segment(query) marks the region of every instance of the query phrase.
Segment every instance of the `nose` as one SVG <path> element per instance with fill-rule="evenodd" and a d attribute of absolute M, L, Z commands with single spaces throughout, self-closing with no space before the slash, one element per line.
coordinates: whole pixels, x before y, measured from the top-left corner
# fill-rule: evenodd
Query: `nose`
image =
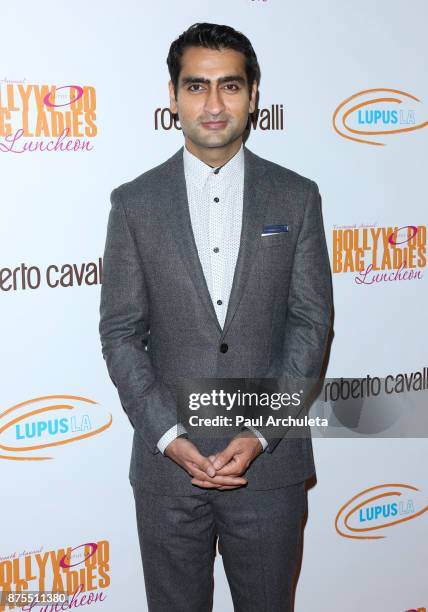
<path fill-rule="evenodd" d="M 205 101 L 204 109 L 206 113 L 212 116 L 216 116 L 223 112 L 225 108 L 224 102 L 223 102 L 221 94 L 215 87 L 209 89 L 209 91 Z"/>

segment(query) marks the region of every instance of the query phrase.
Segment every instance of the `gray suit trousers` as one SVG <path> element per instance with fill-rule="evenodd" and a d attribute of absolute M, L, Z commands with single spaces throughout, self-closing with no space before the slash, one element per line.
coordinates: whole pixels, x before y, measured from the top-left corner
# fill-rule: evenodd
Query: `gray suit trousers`
<path fill-rule="evenodd" d="M 145 491 L 140 487 L 133 485 L 136 508 L 136 515 L 149 612 L 208 612 L 212 610 L 214 585 L 213 572 L 217 537 L 226 575 L 230 588 L 235 612 L 291 612 L 296 575 L 301 557 L 302 531 L 307 505 L 305 482 L 268 490 L 253 490 L 243 487 L 231 490 L 206 490 L 195 496 L 160 495 Z"/>

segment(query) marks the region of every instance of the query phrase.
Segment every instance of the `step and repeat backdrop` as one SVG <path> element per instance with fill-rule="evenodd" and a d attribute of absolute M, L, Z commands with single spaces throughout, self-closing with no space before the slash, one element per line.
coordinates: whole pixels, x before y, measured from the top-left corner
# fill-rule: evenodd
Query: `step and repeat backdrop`
<path fill-rule="evenodd" d="M 256 51 L 262 72 L 258 113 L 254 116 L 247 145 L 253 152 L 311 178 L 319 184 L 334 283 L 335 329 L 327 376 L 372 379 L 389 377 L 400 411 L 400 391 L 421 392 L 427 388 L 426 333 L 428 282 L 426 269 L 428 96 L 426 73 L 426 2 L 361 2 L 264 0 L 173 1 L 69 2 L 47 0 L 42 4 L 27 1 L 2 5 L 0 92 L 1 249 L 0 260 L 1 337 L 0 473 L 1 477 L 0 591 L 32 592 L 62 590 L 73 594 L 72 606 L 109 612 L 147 610 L 132 491 L 128 478 L 132 431 L 102 358 L 98 327 L 104 244 L 112 189 L 170 157 L 184 143 L 180 125 L 169 112 L 167 56 L 170 43 L 193 22 L 204 21 L 228 24 L 248 35 Z M 425 611 L 428 606 L 428 482 L 426 437 L 339 436 L 313 439 L 318 481 L 308 492 L 309 509 L 304 538 L 304 552 L 295 602 L 296 611 L 400 612 Z M 221 557 L 215 557 L 215 611 L 233 610 Z M 2 602 L 0 611 L 19 609 L 13 602 Z"/>

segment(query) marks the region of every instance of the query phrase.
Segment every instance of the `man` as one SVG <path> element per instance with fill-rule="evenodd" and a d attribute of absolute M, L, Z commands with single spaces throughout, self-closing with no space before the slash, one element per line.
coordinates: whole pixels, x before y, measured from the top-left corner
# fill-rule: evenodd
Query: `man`
<path fill-rule="evenodd" d="M 315 472 L 310 438 L 285 439 L 269 436 L 264 429 L 244 429 L 231 439 L 193 438 L 177 417 L 177 391 L 180 380 L 188 378 L 319 377 L 330 327 L 331 298 L 330 273 L 317 185 L 312 181 L 255 155 L 242 144 L 250 113 L 255 112 L 260 73 L 257 58 L 247 37 L 229 27 L 205 23 L 193 25 L 172 44 L 168 55 L 170 108 L 180 119 L 185 145 L 166 162 L 113 190 L 104 257 L 100 329 L 103 353 L 111 377 L 134 429 L 130 476 L 135 496 L 138 528 L 149 611 L 204 612 L 212 609 L 215 541 L 217 535 L 236 612 L 291 610 L 293 582 L 299 559 L 302 520 L 306 509 L 305 480 Z"/>

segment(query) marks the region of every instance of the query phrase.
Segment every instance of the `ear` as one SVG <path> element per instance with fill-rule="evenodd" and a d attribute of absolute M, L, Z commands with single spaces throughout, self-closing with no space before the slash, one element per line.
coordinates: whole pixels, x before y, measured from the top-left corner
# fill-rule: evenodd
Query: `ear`
<path fill-rule="evenodd" d="M 251 92 L 251 96 L 249 109 L 249 113 L 253 113 L 255 111 L 256 105 L 257 90 L 258 90 L 257 84 L 256 80 L 254 80 L 252 85 Z"/>
<path fill-rule="evenodd" d="M 170 80 L 168 84 L 169 89 L 170 105 L 170 110 L 172 114 L 177 114 L 177 104 L 174 91 L 172 80 Z"/>

